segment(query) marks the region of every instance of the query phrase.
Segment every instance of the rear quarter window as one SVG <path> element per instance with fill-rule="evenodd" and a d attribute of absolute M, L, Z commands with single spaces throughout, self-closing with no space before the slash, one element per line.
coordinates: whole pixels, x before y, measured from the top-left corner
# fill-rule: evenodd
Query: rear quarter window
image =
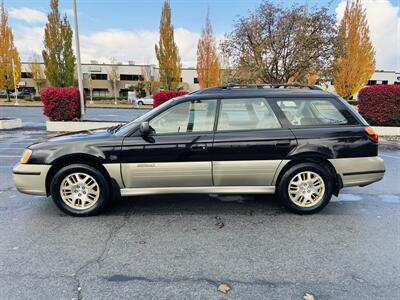
<path fill-rule="evenodd" d="M 353 125 L 358 123 L 346 109 L 346 108 L 330 99 L 309 99 L 304 98 L 300 99 L 284 99 L 276 101 L 278 106 L 282 111 L 291 126 L 310 126 L 333 125 Z"/>

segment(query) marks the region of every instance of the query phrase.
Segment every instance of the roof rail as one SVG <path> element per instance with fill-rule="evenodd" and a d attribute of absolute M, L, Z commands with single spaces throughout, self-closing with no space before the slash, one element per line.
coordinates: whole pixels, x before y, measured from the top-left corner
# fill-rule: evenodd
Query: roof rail
<path fill-rule="evenodd" d="M 308 85 L 300 83 L 294 82 L 292 83 L 271 84 L 242 84 L 230 83 L 224 86 L 222 86 L 218 87 L 222 89 L 243 88 L 257 88 L 261 89 L 268 88 L 288 88 L 293 87 L 308 88 L 311 90 L 323 90 L 319 87 L 314 85 Z"/>

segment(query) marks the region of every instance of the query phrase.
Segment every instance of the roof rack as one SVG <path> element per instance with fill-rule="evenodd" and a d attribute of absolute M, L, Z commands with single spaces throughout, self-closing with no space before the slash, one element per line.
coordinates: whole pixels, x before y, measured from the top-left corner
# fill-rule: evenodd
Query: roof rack
<path fill-rule="evenodd" d="M 223 89 L 244 88 L 256 88 L 260 89 L 269 88 L 286 88 L 295 87 L 304 88 L 308 88 L 311 90 L 323 90 L 319 87 L 314 85 L 308 85 L 300 83 L 295 82 L 291 83 L 273 84 L 242 84 L 230 83 L 224 86 L 217 87 Z"/>

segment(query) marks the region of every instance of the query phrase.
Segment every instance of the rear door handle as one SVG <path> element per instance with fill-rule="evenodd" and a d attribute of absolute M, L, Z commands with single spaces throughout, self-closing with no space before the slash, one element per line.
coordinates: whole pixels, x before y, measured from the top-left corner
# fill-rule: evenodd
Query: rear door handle
<path fill-rule="evenodd" d="M 291 143 L 291 141 L 289 140 L 280 140 L 282 141 L 278 141 L 275 143 L 276 147 L 286 147 L 290 145 Z"/>
<path fill-rule="evenodd" d="M 201 151 L 206 149 L 206 144 L 193 144 L 195 145 L 191 145 L 190 148 L 191 150 L 196 151 Z"/>

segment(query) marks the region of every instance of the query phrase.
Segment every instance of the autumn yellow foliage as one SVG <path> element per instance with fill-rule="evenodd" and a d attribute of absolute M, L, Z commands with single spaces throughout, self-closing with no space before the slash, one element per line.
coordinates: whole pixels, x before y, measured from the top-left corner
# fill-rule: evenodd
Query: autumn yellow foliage
<path fill-rule="evenodd" d="M 375 52 L 369 37 L 369 29 L 365 12 L 359 0 L 357 0 L 351 3 L 347 2 L 344 14 L 339 26 L 338 43 L 338 47 L 334 63 L 334 78 L 333 83 L 337 93 L 346 99 L 352 98 L 350 97 L 359 91 L 367 83 L 374 71 L 375 67 Z"/>
<path fill-rule="evenodd" d="M 204 88 L 218 85 L 220 74 L 220 66 L 217 52 L 216 47 L 216 43 L 215 38 L 213 34 L 211 23 L 208 14 L 207 14 L 205 26 L 203 29 L 202 34 L 198 42 L 197 49 L 197 71 L 199 84 L 201 88 Z"/>
<path fill-rule="evenodd" d="M 160 37 L 159 44 L 155 46 L 155 50 L 157 58 L 159 63 L 160 81 L 161 87 L 167 90 L 176 90 L 178 87 L 180 82 L 181 70 L 180 59 L 179 55 L 178 48 L 174 40 L 174 29 L 171 23 L 171 9 L 168 1 L 165 1 L 162 12 L 160 23 Z"/>
<path fill-rule="evenodd" d="M 17 50 L 15 46 L 14 46 L 12 29 L 7 25 L 8 17 L 7 13 L 4 6 L 3 1 L 1 4 L 0 27 L 0 90 L 6 89 L 7 91 L 16 88 L 14 84 L 18 84 L 20 80 L 21 69 L 21 65 L 19 55 Z"/>

